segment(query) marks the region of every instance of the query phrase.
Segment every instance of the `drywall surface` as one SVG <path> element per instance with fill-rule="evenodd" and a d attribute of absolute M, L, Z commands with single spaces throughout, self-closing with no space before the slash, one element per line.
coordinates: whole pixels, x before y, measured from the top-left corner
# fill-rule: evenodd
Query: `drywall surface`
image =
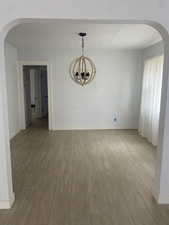
<path fill-rule="evenodd" d="M 18 81 L 17 62 L 18 58 L 17 54 L 17 50 L 15 47 L 10 44 L 6 42 L 5 46 L 6 66 L 7 87 L 7 91 L 8 109 L 9 129 L 10 138 L 14 137 L 19 131 L 20 130 L 19 126 L 19 122 L 18 99 Z"/>
<path fill-rule="evenodd" d="M 164 54 L 164 48 L 163 43 L 162 41 L 158 43 L 149 47 L 144 49 L 143 52 L 143 60 L 145 60 L 149 58 L 150 58 Z"/>
<path fill-rule="evenodd" d="M 67 18 L 72 19 L 87 19 L 100 20 L 104 21 L 108 20 L 114 23 L 120 19 L 129 23 L 133 21 L 134 23 L 141 22 L 151 24 L 157 28 L 162 33 L 165 40 L 165 57 L 164 78 L 162 96 L 161 130 L 159 149 L 159 154 L 157 159 L 158 165 L 156 172 L 157 175 L 155 181 L 156 184 L 155 189 L 155 196 L 159 203 L 169 203 L 169 177 L 168 173 L 169 167 L 169 150 L 168 152 L 169 144 L 169 109 L 168 76 L 169 46 L 168 34 L 164 31 L 163 27 L 169 32 L 169 21 L 168 17 L 169 1 L 165 0 L 131 0 L 121 1 L 110 0 L 100 1 L 92 0 L 81 1 L 77 0 L 69 1 L 64 0 L 60 1 L 43 1 L 37 0 L 36 2 L 32 0 L 28 1 L 15 1 L 7 0 L 1 3 L 0 12 L 0 59 L 0 88 L 1 92 L 0 97 L 0 122 L 0 137 L 1 141 L 0 156 L 0 165 L 2 165 L 0 171 L 0 208 L 11 207 L 14 198 L 12 185 L 10 152 L 8 136 L 7 102 L 6 93 L 5 68 L 4 51 L 4 42 L 3 40 L 5 31 L 16 24 L 25 21 L 23 19 L 16 21 L 16 19 L 24 18 L 28 18 L 31 20 L 36 18 L 53 19 Z"/>
<path fill-rule="evenodd" d="M 138 127 L 140 101 L 141 81 L 141 56 L 140 51 L 122 51 L 96 50 L 89 49 L 86 54 L 92 59 L 96 66 L 96 77 L 91 83 L 84 87 L 82 87 L 72 81 L 69 75 L 69 65 L 73 58 L 79 56 L 80 52 L 79 50 L 65 49 L 47 50 L 33 49 L 19 49 L 18 53 L 19 55 L 19 60 L 25 61 L 42 60 L 49 61 L 51 68 L 51 82 L 50 86 L 52 90 L 53 125 L 52 123 L 53 130 L 72 129 L 137 129 Z"/>

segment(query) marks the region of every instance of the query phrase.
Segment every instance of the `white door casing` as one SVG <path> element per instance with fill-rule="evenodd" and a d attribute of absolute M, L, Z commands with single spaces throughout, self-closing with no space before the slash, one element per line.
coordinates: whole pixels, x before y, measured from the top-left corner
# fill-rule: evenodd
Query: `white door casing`
<path fill-rule="evenodd" d="M 31 125 L 32 118 L 31 113 L 31 100 L 30 85 L 30 72 L 28 68 L 24 68 L 23 66 L 23 77 L 24 93 L 24 101 L 25 117 L 25 126 L 26 128 Z"/>

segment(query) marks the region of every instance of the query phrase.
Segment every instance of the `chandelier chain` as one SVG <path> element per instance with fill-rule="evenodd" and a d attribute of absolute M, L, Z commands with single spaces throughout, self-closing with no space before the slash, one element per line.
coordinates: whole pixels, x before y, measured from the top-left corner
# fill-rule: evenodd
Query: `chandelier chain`
<path fill-rule="evenodd" d="M 82 56 L 84 56 L 84 38 L 82 36 Z"/>

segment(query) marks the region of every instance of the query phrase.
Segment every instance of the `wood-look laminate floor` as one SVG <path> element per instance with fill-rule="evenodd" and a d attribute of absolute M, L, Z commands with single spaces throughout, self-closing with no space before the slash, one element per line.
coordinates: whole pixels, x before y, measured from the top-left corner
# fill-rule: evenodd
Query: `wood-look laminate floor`
<path fill-rule="evenodd" d="M 0 225 L 169 225 L 169 206 L 158 206 L 152 196 L 151 192 L 154 174 L 154 169 L 155 149 L 142 138 L 137 135 L 136 131 L 126 130 L 118 130 L 64 131 L 48 132 L 43 125 L 34 124 L 34 126 L 16 136 L 11 142 L 12 151 L 14 190 L 16 195 L 16 200 L 12 210 L 0 210 Z"/>

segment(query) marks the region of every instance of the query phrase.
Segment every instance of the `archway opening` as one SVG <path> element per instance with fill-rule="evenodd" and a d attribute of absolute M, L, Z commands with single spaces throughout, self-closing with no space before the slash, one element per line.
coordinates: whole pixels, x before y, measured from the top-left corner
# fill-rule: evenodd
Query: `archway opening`
<path fill-rule="evenodd" d="M 162 129 L 163 131 L 164 124 L 165 102 L 164 98 L 165 98 L 167 88 L 166 85 L 167 81 L 166 83 L 167 78 L 166 76 L 167 68 L 165 64 L 166 62 L 166 56 L 164 51 L 165 58 L 164 56 L 164 68 L 163 85 L 162 102 L 162 106 L 160 123 L 161 135 L 160 140 L 158 144 L 159 150 L 162 146 L 163 134 Z M 33 54 L 29 52 L 30 48 L 28 46 L 25 48 L 23 46 L 20 49 L 21 55 L 23 52 L 23 58 L 18 59 L 21 61 L 31 61 L 38 60 L 51 61 L 47 59 L 50 58 L 45 55 L 47 53 L 46 49 L 45 52 L 43 54 L 39 54 L 36 58 L 35 53 L 35 52 Z M 58 115 L 59 120 L 56 123 L 53 127 L 52 126 L 52 130 L 56 130 L 65 129 L 65 130 L 71 128 L 76 129 L 79 127 L 74 127 L 69 124 L 69 126 L 64 123 L 63 127 L 61 126 L 59 127 L 55 126 L 57 123 L 58 125 L 61 120 L 62 122 L 62 124 L 68 117 L 68 115 L 65 116 L 67 117 L 61 118 L 61 115 Z M 114 125 L 111 124 L 112 128 L 117 128 L 116 125 L 117 120 L 121 120 L 122 116 L 120 115 L 119 117 L 119 113 L 117 109 L 115 109 L 112 114 L 111 120 L 113 120 Z M 88 21 L 88 26 L 94 24 L 94 27 L 97 27 L 98 24 L 102 25 L 106 24 L 104 20 L 104 23 L 100 21 Z M 83 30 L 86 23 L 86 21 L 71 21 L 70 25 L 71 24 L 81 24 Z M 115 28 L 118 29 L 114 32 L 118 32 L 119 31 L 119 27 L 120 25 L 125 26 L 127 26 L 127 24 L 132 24 L 128 21 L 123 24 L 123 22 L 117 23 L 115 23 L 119 26 Z M 51 107 L 53 111 L 52 118 L 53 122 L 55 120 L 54 116 L 54 112 L 56 112 L 57 111 L 53 105 Z M 59 21 L 61 29 L 61 31 L 64 27 L 65 20 L 63 21 Z M 63 54 L 60 52 L 57 57 L 58 63 L 60 59 L 61 61 L 63 60 L 58 58 Z M 158 166 L 160 165 L 159 160 L 160 162 L 160 154 L 159 154 L 157 162 Z M 20 39 L 19 41 L 21 45 L 23 44 L 25 46 L 25 39 L 21 39 L 24 40 L 23 43 Z M 40 33 L 40 34 L 39 38 L 46 35 L 46 33 Z M 52 105 L 54 101 L 57 94 L 51 97 L 53 100 Z M 61 82 L 63 81 L 60 79 L 68 79 L 63 76 L 59 78 Z M 28 25 L 29 27 L 29 23 L 25 24 L 23 23 L 22 25 L 22 22 L 20 26 L 24 26 Z M 123 99 L 126 93 L 125 91 L 121 97 L 121 99 Z M 71 112 L 73 113 L 71 117 L 72 117 L 72 119 L 74 114 L 76 119 L 77 119 L 75 112 Z M 94 116 L 95 118 L 99 111 L 97 109 L 96 112 Z M 97 28 L 92 28 L 95 34 L 96 32 Z M 61 96 L 59 96 L 58 102 L 63 96 L 63 92 Z M 51 92 L 53 92 L 54 86 L 52 88 L 52 83 L 51 85 Z M 77 89 L 79 87 L 75 87 L 75 89 L 73 84 L 70 85 L 72 85 L 74 90 Z M 101 128 L 106 129 L 107 128 L 110 129 L 110 127 L 106 127 L 106 128 L 104 126 Z M 135 117 L 132 115 L 130 115 L 131 117 L 130 121 L 132 119 Z M 50 22 L 48 21 L 47 21 L 43 24 L 47 24 Z M 64 85 L 66 85 L 70 82 L 69 79 L 65 82 L 69 82 L 68 83 Z M 69 104 L 69 101 L 63 103 L 65 104 Z M 85 114 L 85 118 L 89 118 L 89 116 L 86 116 L 86 112 Z M 96 55 L 93 54 L 93 58 L 96 58 Z M 52 52 L 49 46 L 48 45 L 48 50 L 50 50 Z M 132 93 L 133 97 L 135 97 L 137 96 Z M 35 23 L 32 24 L 35 24 L 38 22 L 35 19 Z M 35 45 L 34 47 L 33 45 L 32 50 L 34 49 L 35 50 Z M 69 63 L 69 58 L 67 58 L 67 62 Z M 126 88 L 124 87 L 120 90 L 124 90 Z M 142 21 L 138 24 L 141 26 Z M 27 44 L 32 44 L 30 40 L 30 43 L 27 42 Z M 100 90 L 100 94 L 104 93 L 99 89 Z M 132 114 L 131 113 L 131 111 L 129 109 L 129 114 Z M 52 39 L 48 42 L 52 43 Z M 39 45 L 42 45 L 42 42 L 41 44 L 39 40 Z M 73 96 L 77 96 L 75 92 Z M 95 121 L 97 125 L 98 125 L 98 121 Z M 68 26 L 65 30 L 67 31 L 68 30 Z M 9 32 L 14 32 L 14 29 Z M 65 108 L 62 112 L 62 114 L 64 110 L 65 111 L 67 110 Z M 129 117 L 128 116 L 126 120 L 129 120 Z M 89 54 L 91 54 L 92 56 L 92 54 L 89 50 Z M 66 57 L 66 55 L 64 55 L 64 60 Z M 164 38 L 164 44 L 167 39 L 165 40 Z M 78 104 L 82 103 L 81 102 L 80 100 Z M 110 24 L 109 21 L 107 24 L 111 25 Z M 104 29 L 103 29 L 101 33 L 103 33 Z M 98 33 L 98 37 L 102 37 L 99 35 Z M 67 95 L 65 99 L 69 97 Z M 76 122 L 72 122 L 73 125 Z M 96 127 L 93 127 L 93 129 L 96 129 Z M 120 55 L 120 59 L 122 56 L 123 55 Z M 86 90 L 83 90 L 83 94 L 85 91 Z M 90 94 L 88 97 L 89 100 L 90 96 Z M 119 36 L 117 40 L 121 39 L 119 38 Z M 140 95 L 140 100 L 141 98 L 141 93 Z M 131 107 L 133 110 L 133 105 Z M 125 128 L 130 128 L 126 126 Z M 90 36 L 87 38 L 90 39 Z M 98 65 L 99 68 L 99 63 L 97 63 Z M 122 80 L 121 81 L 119 80 L 120 84 Z M 88 113 L 91 115 L 91 112 Z M 85 119 L 85 123 L 87 124 L 86 121 Z M 16 27 L 16 29 L 20 29 L 18 28 Z M 79 32 L 79 28 L 78 26 L 78 30 Z M 43 50 L 41 49 L 43 52 L 44 50 L 43 48 Z M 59 90 L 59 86 L 58 88 L 57 86 L 58 90 Z M 114 93 L 112 93 L 112 97 Z M 136 57 L 132 57 L 135 58 L 136 60 Z M 55 23 L 53 22 L 52 22 L 53 24 Z M 42 26 L 44 25 L 42 24 L 41 24 Z M 35 28 L 34 32 L 36 30 Z M 10 33 L 8 34 L 9 36 L 10 34 Z M 18 40 L 18 38 L 15 39 Z M 77 40 L 76 43 L 78 43 Z M 107 41 L 103 42 L 106 43 L 106 42 Z M 15 42 L 14 46 L 16 44 Z M 70 42 L 69 45 L 71 45 Z M 75 52 L 78 53 L 78 51 Z M 67 65 L 66 62 L 65 65 Z M 102 68 L 98 69 L 101 70 L 101 69 Z M 61 89 L 62 87 L 62 86 L 60 87 Z M 126 109 L 123 110 L 126 111 Z M 117 127 L 120 128 L 120 127 L 121 126 Z M 92 129 L 91 126 L 90 129 Z M 158 195 L 158 193 L 155 194 Z M 107 31 L 106 29 L 106 31 L 105 34 Z M 117 46 L 117 41 L 116 44 Z M 70 48 L 69 51 L 70 53 Z M 104 80 L 106 79 L 105 77 Z M 55 83 L 54 81 L 53 84 Z M 141 91 L 141 86 L 140 89 Z M 84 98 L 84 93 L 83 96 Z M 83 126 L 82 129 L 84 128 Z"/>

